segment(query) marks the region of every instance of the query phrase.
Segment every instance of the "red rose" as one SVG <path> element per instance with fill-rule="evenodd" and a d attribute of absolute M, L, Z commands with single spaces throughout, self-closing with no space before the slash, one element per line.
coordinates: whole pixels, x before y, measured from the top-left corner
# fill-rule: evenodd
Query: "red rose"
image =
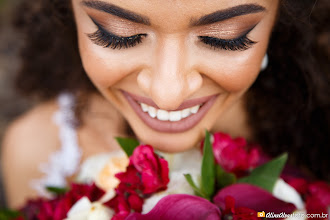
<path fill-rule="evenodd" d="M 142 190 L 143 186 L 141 182 L 141 175 L 134 165 L 129 165 L 126 170 L 125 172 L 122 172 L 115 175 L 115 177 L 119 179 L 120 183 L 117 188 L 123 188 L 123 190 L 127 190 L 130 189 L 134 190 L 138 189 Z"/>
<path fill-rule="evenodd" d="M 330 207 L 330 185 L 324 182 L 318 181 L 320 182 L 316 182 L 309 184 L 306 199 L 306 209 L 308 214 L 322 214 L 327 214 L 329 215 L 328 211 Z M 315 218 L 318 219 L 328 219 L 327 215 L 322 217 L 320 218 Z"/>
<path fill-rule="evenodd" d="M 92 202 L 98 200 L 104 193 L 104 191 L 100 189 L 94 184 L 89 185 L 87 184 L 72 184 L 70 190 L 66 193 L 55 198 L 51 200 L 40 199 L 28 201 L 25 207 L 20 210 L 26 219 L 52 220 L 61 220 L 67 217 L 67 213 L 76 202 L 84 196 L 87 196 Z"/>
<path fill-rule="evenodd" d="M 114 209 L 116 214 L 111 218 L 114 220 L 119 220 L 124 219 L 133 211 L 138 213 L 142 212 L 142 209 L 144 198 L 148 197 L 152 193 L 166 189 L 169 180 L 168 173 L 169 175 L 168 162 L 155 154 L 151 146 L 145 145 L 140 145 L 134 150 L 133 154 L 130 158 L 130 163 L 125 172 L 118 173 L 116 176 L 120 181 L 119 185 L 115 188 L 116 196 L 108 202 L 104 204 Z"/>
<path fill-rule="evenodd" d="M 303 195 L 307 193 L 308 188 L 308 184 L 307 180 L 306 180 L 302 178 L 286 178 L 285 181 L 295 189 L 299 194 Z"/>
<path fill-rule="evenodd" d="M 233 220 L 243 220 L 241 219 L 248 220 L 257 220 L 261 218 L 257 217 L 257 212 L 251 209 L 243 207 L 240 207 L 235 209 L 235 213 L 233 215 Z"/>
<path fill-rule="evenodd" d="M 56 220 L 61 220 L 67 217 L 67 212 L 69 211 L 73 204 L 72 203 L 67 197 L 62 197 L 64 198 L 48 201 L 50 202 L 45 202 L 42 204 L 41 205 L 39 214 L 37 215 L 37 219 L 42 220 L 51 220 L 49 219 Z"/>
<path fill-rule="evenodd" d="M 142 185 L 144 186 L 143 193 L 146 194 L 150 194 L 161 190 L 165 190 L 169 181 L 168 173 L 169 174 L 168 164 L 166 160 L 162 158 L 155 154 L 151 146 L 147 145 L 141 145 L 135 149 L 132 156 L 130 158 L 130 164 L 134 165 L 134 167 L 138 170 L 141 175 Z"/>
<path fill-rule="evenodd" d="M 102 189 L 98 188 L 95 183 L 91 184 L 79 184 L 73 183 L 72 185 L 71 183 L 70 191 L 69 191 L 64 195 L 72 201 L 74 201 L 74 203 L 80 199 L 85 196 L 92 202 L 99 200 L 105 193 Z"/>
<path fill-rule="evenodd" d="M 258 150 L 258 146 L 248 146 L 248 145 L 245 139 L 241 138 L 232 139 L 229 135 L 220 132 L 213 135 L 213 149 L 215 160 L 218 164 L 228 172 L 234 172 L 236 175 L 241 176 L 247 172 L 251 169 L 256 167 L 260 159 L 260 151 Z"/>
<path fill-rule="evenodd" d="M 124 194 L 117 194 L 114 198 L 109 201 L 110 202 L 105 203 L 106 206 L 113 208 L 116 214 L 113 216 L 112 220 L 119 220 L 124 219 L 129 215 L 131 210 L 130 209 L 129 204 L 128 204 Z"/>
<path fill-rule="evenodd" d="M 134 191 L 130 190 L 129 191 L 125 191 L 123 190 L 124 188 L 120 189 L 122 190 L 117 189 L 116 190 L 116 196 L 108 202 L 103 205 L 113 208 L 116 214 L 113 216 L 112 220 L 119 220 L 124 219 L 129 215 L 131 211 L 138 212 L 138 213 L 142 212 L 143 202 L 144 202 L 143 198 Z"/>
<path fill-rule="evenodd" d="M 260 219 L 257 216 L 257 212 L 251 209 L 244 207 L 239 207 L 235 208 L 235 199 L 231 196 L 226 196 L 225 201 L 225 210 L 223 211 L 224 219 L 227 219 L 226 216 L 230 219 L 235 220 L 242 220 L 240 219 L 249 220 L 256 220 Z"/>

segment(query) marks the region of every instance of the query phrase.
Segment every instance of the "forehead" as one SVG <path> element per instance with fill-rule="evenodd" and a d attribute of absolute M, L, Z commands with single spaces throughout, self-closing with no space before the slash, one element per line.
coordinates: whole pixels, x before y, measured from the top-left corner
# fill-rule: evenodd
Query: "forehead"
<path fill-rule="evenodd" d="M 195 20 L 207 14 L 210 14 L 220 10 L 224 10 L 238 6 L 243 5 L 258 5 L 266 8 L 266 11 L 274 9 L 275 11 L 277 4 L 278 0 L 77 0 L 75 1 L 82 2 L 86 1 L 91 2 L 102 2 L 111 4 L 126 10 L 130 11 L 147 18 L 151 25 L 156 26 L 162 26 L 167 25 L 170 27 L 175 24 L 175 26 L 184 25 Z"/>

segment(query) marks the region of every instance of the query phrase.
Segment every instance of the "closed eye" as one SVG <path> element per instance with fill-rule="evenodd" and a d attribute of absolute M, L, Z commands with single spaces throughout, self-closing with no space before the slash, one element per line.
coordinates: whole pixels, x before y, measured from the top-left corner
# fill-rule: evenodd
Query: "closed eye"
<path fill-rule="evenodd" d="M 205 36 L 199 36 L 200 41 L 207 45 L 211 46 L 211 48 L 218 49 L 229 50 L 234 51 L 239 50 L 241 51 L 246 50 L 253 46 L 257 42 L 250 40 L 247 36 L 248 34 L 254 27 L 250 29 L 241 36 L 237 38 L 231 39 L 222 39 L 213 37 Z"/>
<path fill-rule="evenodd" d="M 116 49 L 120 49 L 124 48 L 124 49 L 136 46 L 138 44 L 142 43 L 142 39 L 148 35 L 146 34 L 139 34 L 126 37 L 118 36 L 105 30 L 102 26 L 92 19 L 95 25 L 97 26 L 98 30 L 95 32 L 87 35 L 91 40 L 94 43 L 99 46 L 106 48 Z"/>

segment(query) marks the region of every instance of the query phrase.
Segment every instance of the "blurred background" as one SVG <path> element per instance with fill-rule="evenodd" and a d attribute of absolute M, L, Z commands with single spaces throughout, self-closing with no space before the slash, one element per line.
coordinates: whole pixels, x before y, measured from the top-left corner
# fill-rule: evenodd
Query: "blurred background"
<path fill-rule="evenodd" d="M 17 59 L 18 47 L 22 44 L 22 40 L 20 36 L 15 32 L 11 26 L 11 18 L 13 15 L 12 11 L 20 0 L 0 0 L 0 143 L 2 143 L 4 132 L 6 128 L 12 120 L 21 114 L 33 105 L 26 100 L 25 100 L 17 94 L 13 88 L 13 79 L 20 61 Z M 0 172 L 0 209 L 5 207 L 4 193 L 3 188 L 1 174 Z M 1 157 L 1 148 L 0 150 L 0 159 Z M 1 160 L 0 163 L 1 166 Z"/>

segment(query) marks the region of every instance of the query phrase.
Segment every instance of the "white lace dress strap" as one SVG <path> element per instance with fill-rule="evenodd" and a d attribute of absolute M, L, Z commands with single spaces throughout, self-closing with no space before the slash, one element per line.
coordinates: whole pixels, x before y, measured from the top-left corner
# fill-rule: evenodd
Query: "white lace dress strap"
<path fill-rule="evenodd" d="M 41 179 L 33 180 L 32 183 L 32 187 L 42 196 L 49 197 L 50 195 L 45 188 L 48 186 L 59 187 L 65 187 L 67 184 L 66 179 L 71 176 L 78 171 L 79 166 L 82 154 L 81 150 L 78 144 L 78 140 L 76 131 L 75 126 L 77 124 L 74 112 L 75 98 L 72 94 L 67 93 L 63 93 L 58 97 L 58 101 L 59 109 L 55 112 L 53 116 L 53 120 L 59 128 L 59 137 L 61 145 L 60 149 L 49 156 L 48 162 L 39 165 L 39 169 L 44 175 Z"/>

